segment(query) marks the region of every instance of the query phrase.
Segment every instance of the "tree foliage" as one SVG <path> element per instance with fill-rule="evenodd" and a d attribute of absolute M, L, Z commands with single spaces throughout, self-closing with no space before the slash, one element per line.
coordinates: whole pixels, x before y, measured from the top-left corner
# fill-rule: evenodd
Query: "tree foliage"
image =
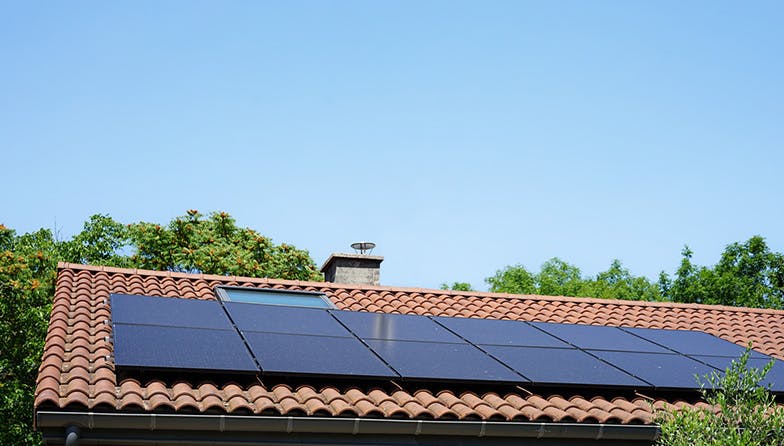
<path fill-rule="evenodd" d="M 761 383 L 773 364 L 772 360 L 763 370 L 747 367 L 750 349 L 727 369 L 723 376 L 716 372 L 701 382 L 703 399 L 711 408 L 698 408 L 686 406 L 680 409 L 667 408 L 656 412 L 656 421 L 661 425 L 662 435 L 658 442 L 660 446 L 770 446 L 784 444 L 784 407 L 777 405 L 773 396 Z"/>
<path fill-rule="evenodd" d="M 486 279 L 491 291 L 521 294 L 534 294 L 657 301 L 661 300 L 686 303 L 696 303 L 780 309 L 784 308 L 784 254 L 771 251 L 761 236 L 755 236 L 742 243 L 733 243 L 727 246 L 718 263 L 711 267 L 695 265 L 691 261 L 693 253 L 687 246 L 682 252 L 683 258 L 673 278 L 663 272 L 655 283 L 643 276 L 635 276 L 617 260 L 613 261 L 608 269 L 591 277 L 583 277 L 579 268 L 555 257 L 544 263 L 538 272 L 531 272 L 522 265 L 508 266 Z"/>
<path fill-rule="evenodd" d="M 619 260 L 614 260 L 607 271 L 601 272 L 593 277 L 583 277 L 579 268 L 558 258 L 552 258 L 543 264 L 538 273 L 531 273 L 522 265 L 511 266 L 499 271 L 493 276 L 486 279 L 491 291 L 521 294 L 534 294 L 585 297 L 592 297 L 614 299 L 661 300 L 658 286 L 644 277 L 633 276 L 627 268 L 623 267 Z"/>
<path fill-rule="evenodd" d="M 693 253 L 687 246 L 682 252 L 683 258 L 673 280 L 664 276 L 661 283 L 669 299 L 676 302 L 682 302 L 784 309 L 784 254 L 772 252 L 762 237 L 755 236 L 743 243 L 733 243 L 727 246 L 718 263 L 713 268 L 709 267 L 694 265 L 691 260 Z"/>
<path fill-rule="evenodd" d="M 94 215 L 85 223 L 83 231 L 67 242 L 63 242 L 65 260 L 77 263 L 90 263 L 113 266 L 160 270 L 255 277 L 270 277 L 297 280 L 321 280 L 322 276 L 307 252 L 285 243 L 278 245 L 251 228 L 239 228 L 232 217 L 224 212 L 213 212 L 206 217 L 195 210 L 188 210 L 186 215 L 174 218 L 168 225 L 145 222 L 124 225 L 105 215 Z"/>
<path fill-rule="evenodd" d="M 444 283 L 440 284 L 440 289 L 444 290 L 465 291 L 474 291 L 470 283 L 464 282 L 453 282 L 452 284 Z"/>
<path fill-rule="evenodd" d="M 54 287 L 56 258 L 58 254 L 57 244 L 49 231 L 45 229 L 18 237 L 12 230 L 0 225 L 0 416 L 3 420 L 3 427 L 0 431 L 0 444 L 29 445 L 38 444 L 40 438 L 32 431 L 33 397 L 36 377 L 43 346 Z"/>
<path fill-rule="evenodd" d="M 69 240 L 57 241 L 51 231 L 45 229 L 20 235 L 0 224 L 0 414 L 4 422 L 0 432 L 0 445 L 36 445 L 41 440 L 32 429 L 33 397 L 38 366 L 41 358 L 54 288 L 57 261 L 127 267 L 257 277 L 269 277 L 302 280 L 318 280 L 322 278 L 308 252 L 287 244 L 276 244 L 252 229 L 237 227 L 235 221 L 227 213 L 215 212 L 205 217 L 196 211 L 188 211 L 186 215 L 173 219 L 167 226 L 144 222 L 122 224 L 105 215 L 94 215 L 85 222 L 83 230 Z"/>

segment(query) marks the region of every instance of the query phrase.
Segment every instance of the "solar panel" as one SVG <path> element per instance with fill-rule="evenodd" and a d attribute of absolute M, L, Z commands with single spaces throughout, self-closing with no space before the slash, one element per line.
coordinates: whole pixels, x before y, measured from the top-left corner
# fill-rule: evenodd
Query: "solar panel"
<path fill-rule="evenodd" d="M 374 351 L 388 364 L 398 372 L 403 379 L 414 380 L 437 380 L 486 381 L 528 383 L 528 381 L 472 345 L 464 344 L 388 340 L 367 340 L 367 344 Z"/>
<path fill-rule="evenodd" d="M 556 347 L 569 348 L 570 346 L 562 341 L 524 322 L 503 320 L 492 320 L 468 318 L 434 317 L 433 320 L 445 326 L 463 338 L 474 344 L 543 347 Z"/>
<path fill-rule="evenodd" d="M 391 379 L 400 377 L 379 359 L 355 337 L 348 338 L 271 333 L 247 332 L 245 336 L 252 351 L 258 361 L 264 374 L 293 375 L 332 375 L 383 378 Z"/>
<path fill-rule="evenodd" d="M 143 325 L 135 325 L 114 323 L 114 357 L 116 366 L 149 369 L 172 369 L 202 371 L 226 371 L 246 373 L 257 373 L 258 369 L 237 331 Z"/>
<path fill-rule="evenodd" d="M 532 325 L 581 349 L 593 349 L 658 353 L 671 353 L 670 351 L 656 344 L 626 332 L 616 327 L 587 325 L 546 323 L 542 322 L 531 322 Z"/>
<path fill-rule="evenodd" d="M 535 384 L 548 385 L 583 385 L 625 387 L 650 387 L 650 385 L 578 349 L 543 348 L 533 347 L 503 346 L 482 346 L 486 351 L 511 367 L 519 373 L 529 379 Z"/>
<path fill-rule="evenodd" d="M 355 334 L 363 339 L 405 340 L 410 341 L 444 342 L 465 343 L 463 340 L 429 318 L 424 316 L 344 311 L 331 311 L 331 313 Z"/>
<path fill-rule="evenodd" d="M 745 348 L 725 340 L 703 332 L 684 330 L 673 330 L 638 328 L 623 328 L 623 330 L 654 342 L 677 352 L 687 355 L 697 355 L 724 356 L 738 358 L 744 353 Z M 763 354 L 752 350 L 751 357 L 758 358 L 768 358 Z"/>
<path fill-rule="evenodd" d="M 133 295 L 114 294 L 110 296 L 111 301 L 112 321 L 116 323 L 154 325 L 180 327 L 218 329 L 233 330 L 231 323 L 222 308 L 219 302 L 193 299 L 154 297 Z"/>
<path fill-rule="evenodd" d="M 773 367 L 769 371 L 761 383 L 765 387 L 769 387 L 772 392 L 784 392 L 784 362 L 775 359 Z M 722 371 L 724 371 L 731 366 L 732 361 L 738 358 L 734 358 L 713 356 L 692 356 L 693 358 L 710 365 Z M 760 358 L 748 358 L 747 365 L 748 368 L 755 368 L 761 371 L 773 358 L 764 359 Z"/>
<path fill-rule="evenodd" d="M 316 335 L 342 337 L 352 337 L 352 335 L 326 311 L 322 309 L 244 303 L 224 302 L 225 307 L 238 329 L 244 332 L 256 331 L 308 335 Z"/>
<path fill-rule="evenodd" d="M 668 390 L 677 389 L 700 389 L 695 376 L 703 377 L 717 370 L 680 354 L 667 354 L 607 351 L 590 351 L 594 355 L 651 384 L 656 388 Z"/>

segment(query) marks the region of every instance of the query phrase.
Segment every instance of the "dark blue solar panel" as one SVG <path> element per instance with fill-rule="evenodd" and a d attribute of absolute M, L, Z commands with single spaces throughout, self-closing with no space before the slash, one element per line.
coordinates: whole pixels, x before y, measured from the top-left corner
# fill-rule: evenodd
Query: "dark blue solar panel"
<path fill-rule="evenodd" d="M 361 377 L 371 377 L 391 379 L 399 377 L 355 337 L 346 338 L 253 332 L 246 332 L 245 336 L 264 374 L 296 375 L 300 374 L 317 375 L 339 375 Z"/>
<path fill-rule="evenodd" d="M 545 331 L 581 349 L 593 349 L 658 353 L 671 353 L 670 351 L 654 343 L 628 333 L 616 327 L 585 325 L 531 322 L 532 325 Z"/>
<path fill-rule="evenodd" d="M 155 325 L 179 327 L 218 329 L 233 330 L 232 325 L 218 301 L 208 301 L 192 299 L 141 296 L 133 295 L 113 294 L 110 296 L 112 319 L 114 323 Z"/>
<path fill-rule="evenodd" d="M 243 303 L 224 302 L 226 309 L 239 330 L 245 332 L 256 331 L 308 335 L 315 335 L 341 337 L 351 337 L 353 336 L 324 309 Z"/>
<path fill-rule="evenodd" d="M 171 369 L 209 371 L 225 371 L 255 373 L 259 371 L 238 333 L 234 330 L 217 330 L 146 325 L 130 325 L 114 323 L 114 350 L 115 364 L 119 367 L 129 367 L 147 369 Z"/>
<path fill-rule="evenodd" d="M 774 365 L 761 383 L 764 387 L 769 387 L 772 392 L 784 392 L 784 362 L 775 359 Z M 731 362 L 737 358 L 722 357 L 714 356 L 695 356 L 693 358 L 717 368 L 718 369 L 724 371 L 731 366 Z M 747 368 L 755 368 L 761 371 L 772 358 L 767 359 L 755 358 L 749 358 L 747 364 Z"/>
<path fill-rule="evenodd" d="M 715 371 L 715 369 L 684 356 L 677 354 L 665 354 L 605 351 L 590 351 L 595 355 L 637 377 L 652 384 L 656 389 L 699 389 L 699 385 L 695 376 L 703 377 Z"/>
<path fill-rule="evenodd" d="M 470 342 L 476 344 L 521 346 L 544 347 L 558 347 L 569 348 L 569 345 L 546 333 L 523 322 L 502 320 L 493 320 L 470 318 L 433 317 L 433 319 L 451 330 Z"/>
<path fill-rule="evenodd" d="M 483 346 L 482 348 L 536 384 L 547 385 L 584 385 L 622 387 L 650 387 L 650 385 L 580 350 L 574 349 L 565 349 L 507 346 Z"/>
<path fill-rule="evenodd" d="M 436 380 L 487 381 L 529 383 L 523 377 L 519 376 L 497 361 L 475 347 L 468 344 L 438 343 L 388 340 L 367 340 L 368 345 L 405 379 L 418 380 Z"/>
<path fill-rule="evenodd" d="M 464 343 L 466 342 L 429 318 L 424 316 L 342 311 L 330 311 L 335 316 L 355 334 L 363 339 L 405 340 L 435 342 L 443 342 Z"/>
<path fill-rule="evenodd" d="M 623 328 L 623 330 L 649 340 L 666 347 L 674 351 L 687 355 L 726 356 L 736 358 L 740 357 L 744 353 L 745 348 L 725 340 L 703 332 L 683 330 L 673 330 L 638 328 Z M 755 351 L 752 351 L 751 357 L 760 358 L 767 358 L 767 356 Z"/>

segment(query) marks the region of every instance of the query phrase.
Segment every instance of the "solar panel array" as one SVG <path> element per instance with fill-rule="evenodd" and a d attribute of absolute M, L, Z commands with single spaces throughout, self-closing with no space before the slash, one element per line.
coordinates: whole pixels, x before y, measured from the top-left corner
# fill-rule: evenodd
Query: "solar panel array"
<path fill-rule="evenodd" d="M 259 373 L 263 376 L 314 376 L 414 381 L 457 381 L 552 386 L 580 386 L 668 390 L 687 390 L 700 388 L 695 378 L 724 370 L 744 352 L 744 348 L 703 332 L 423 316 L 358 312 L 286 306 L 123 295 L 113 294 L 111 299 L 114 334 L 115 363 L 119 368 L 210 372 Z M 784 392 L 784 363 L 776 361 L 765 382 L 774 392 Z M 748 365 L 760 368 L 773 358 L 753 350 Z"/>

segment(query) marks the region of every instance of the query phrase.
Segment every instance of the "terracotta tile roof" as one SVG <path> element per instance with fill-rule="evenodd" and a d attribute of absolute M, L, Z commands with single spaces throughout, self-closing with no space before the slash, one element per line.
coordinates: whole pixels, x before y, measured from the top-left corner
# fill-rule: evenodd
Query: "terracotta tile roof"
<path fill-rule="evenodd" d="M 273 385 L 177 381 L 170 383 L 154 379 L 144 383 L 133 379 L 118 380 L 112 360 L 109 293 L 119 293 L 215 300 L 213 287 L 223 285 L 318 291 L 326 293 L 338 308 L 351 310 L 606 325 L 701 330 L 744 346 L 751 341 L 758 350 L 784 360 L 784 311 L 745 308 L 554 297 L 350 285 L 148 271 L 68 264 L 60 264 L 49 328 L 38 379 L 35 400 L 36 409 L 83 409 L 110 411 L 163 411 L 167 412 L 380 417 L 423 419 L 459 419 L 645 424 L 652 422 L 652 402 L 641 396 L 594 394 L 590 391 L 535 395 L 521 388 L 493 391 L 420 388 L 395 389 L 317 384 L 295 386 L 284 384 Z M 658 398 L 653 406 L 704 403 Z"/>

